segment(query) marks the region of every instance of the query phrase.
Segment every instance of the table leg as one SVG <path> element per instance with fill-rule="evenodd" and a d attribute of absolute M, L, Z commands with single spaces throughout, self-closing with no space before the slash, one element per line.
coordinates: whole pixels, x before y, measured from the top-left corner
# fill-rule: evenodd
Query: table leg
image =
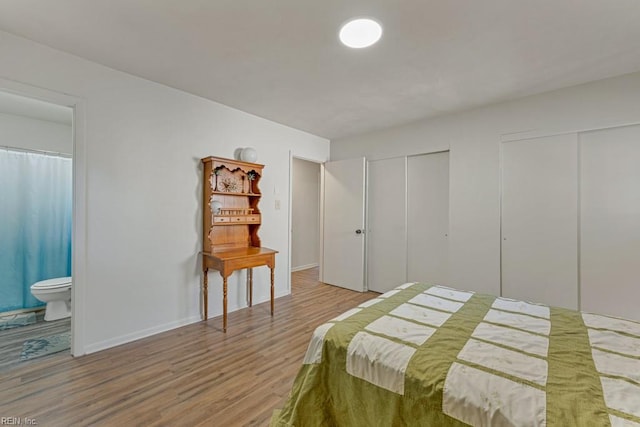
<path fill-rule="evenodd" d="M 253 283 L 253 279 L 252 268 L 248 268 L 249 286 L 249 307 L 252 307 L 252 299 Z"/>
<path fill-rule="evenodd" d="M 274 268 L 270 268 L 271 274 L 271 316 L 273 316 L 274 310 Z"/>
<path fill-rule="evenodd" d="M 203 320 L 207 320 L 208 318 L 208 268 L 204 268 L 202 293 L 203 303 Z"/>
<path fill-rule="evenodd" d="M 223 332 L 226 332 L 227 326 L 227 276 L 223 277 Z"/>

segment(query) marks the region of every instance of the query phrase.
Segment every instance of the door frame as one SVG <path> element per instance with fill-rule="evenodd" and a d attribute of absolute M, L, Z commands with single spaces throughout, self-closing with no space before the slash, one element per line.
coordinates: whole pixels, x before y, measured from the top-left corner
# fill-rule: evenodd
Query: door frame
<path fill-rule="evenodd" d="M 71 356 L 80 356 L 85 354 L 85 329 L 86 317 L 85 304 L 87 273 L 87 219 L 86 193 L 87 171 L 86 127 L 86 102 L 83 98 L 10 80 L 0 78 L 0 90 L 19 96 L 40 100 L 72 109 L 72 135 L 73 141 L 72 164 L 73 199 L 72 214 L 72 270 L 73 284 L 72 288 L 71 345 Z"/>
<path fill-rule="evenodd" d="M 320 176 L 319 225 L 319 269 L 320 273 L 319 280 L 322 281 L 323 251 L 324 198 L 324 164 L 329 159 L 319 159 L 296 154 L 293 150 L 289 150 L 288 199 L 288 247 L 287 270 L 287 293 L 291 294 L 291 275 L 292 253 L 292 227 L 293 199 L 293 158 L 319 164 L 320 166 Z"/>

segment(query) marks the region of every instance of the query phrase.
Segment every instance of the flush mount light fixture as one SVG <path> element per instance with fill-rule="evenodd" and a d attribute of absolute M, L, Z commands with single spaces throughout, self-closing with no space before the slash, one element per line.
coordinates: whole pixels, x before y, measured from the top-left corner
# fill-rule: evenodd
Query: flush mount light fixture
<path fill-rule="evenodd" d="M 342 43 L 351 48 L 364 48 L 373 45 L 381 38 L 382 32 L 382 26 L 377 22 L 368 18 L 357 18 L 349 21 L 342 26 L 339 33 L 339 37 Z"/>

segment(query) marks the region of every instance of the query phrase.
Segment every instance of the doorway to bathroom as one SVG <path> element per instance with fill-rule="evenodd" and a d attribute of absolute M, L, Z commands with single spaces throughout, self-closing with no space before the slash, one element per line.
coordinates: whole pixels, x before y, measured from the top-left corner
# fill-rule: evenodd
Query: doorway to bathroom
<path fill-rule="evenodd" d="M 291 156 L 290 171 L 290 186 L 291 190 L 290 209 L 290 235 L 291 239 L 290 246 L 290 282 L 291 286 L 319 282 L 320 243 L 321 177 L 321 163 Z"/>
<path fill-rule="evenodd" d="M 73 186 L 73 108 L 63 106 L 0 90 L 0 207 L 0 372 L 60 352 L 69 352 L 71 341 L 71 293 Z"/>

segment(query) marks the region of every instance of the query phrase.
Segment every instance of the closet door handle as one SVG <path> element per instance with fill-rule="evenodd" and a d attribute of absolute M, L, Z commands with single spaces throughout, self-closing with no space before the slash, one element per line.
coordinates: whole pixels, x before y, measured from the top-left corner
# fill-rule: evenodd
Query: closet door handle
<path fill-rule="evenodd" d="M 358 229 L 354 231 L 356 232 L 354 233 L 359 234 L 363 234 L 364 230 L 360 229 Z"/>

